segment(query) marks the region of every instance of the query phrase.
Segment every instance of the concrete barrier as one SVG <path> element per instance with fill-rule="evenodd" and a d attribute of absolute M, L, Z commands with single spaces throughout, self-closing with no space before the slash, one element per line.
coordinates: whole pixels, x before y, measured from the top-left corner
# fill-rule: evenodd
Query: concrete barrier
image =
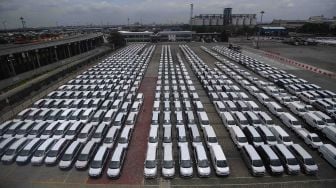
<path fill-rule="evenodd" d="M 333 78 L 336 78 L 336 73 L 310 65 L 299 62 L 276 54 L 264 51 L 264 55 L 272 59 L 276 60 L 280 60 L 281 63 L 283 63 L 291 65 L 302 68 L 309 71 L 326 76 Z"/>

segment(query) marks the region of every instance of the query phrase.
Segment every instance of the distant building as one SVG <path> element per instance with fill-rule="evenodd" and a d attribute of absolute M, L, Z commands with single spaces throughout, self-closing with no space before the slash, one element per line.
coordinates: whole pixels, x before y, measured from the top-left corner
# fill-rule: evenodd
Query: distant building
<path fill-rule="evenodd" d="M 322 15 L 320 16 L 313 16 L 308 19 L 308 22 L 311 23 L 323 23 L 334 24 L 336 23 L 336 19 L 335 17 L 331 18 L 327 18 Z"/>
<path fill-rule="evenodd" d="M 142 32 L 137 32 L 123 31 L 119 31 L 120 34 L 125 38 L 126 42 L 149 42 L 151 41 L 151 37 L 153 34 L 153 32 L 146 31 Z"/>
<path fill-rule="evenodd" d="M 160 41 L 169 41 L 173 42 L 178 41 L 190 41 L 192 40 L 192 36 L 194 32 L 190 31 L 160 31 L 158 34 Z"/>
<path fill-rule="evenodd" d="M 271 23 L 270 25 L 275 26 L 277 26 L 284 27 L 288 29 L 293 29 L 298 28 L 302 26 L 306 23 L 308 22 L 305 20 L 280 20 L 282 19 L 278 20 L 274 19 Z"/>
<path fill-rule="evenodd" d="M 262 26 L 261 29 L 261 35 L 266 36 L 287 36 L 288 34 L 288 32 L 286 28 L 284 27 L 276 27 Z"/>
<path fill-rule="evenodd" d="M 141 32 L 121 31 L 118 32 L 125 38 L 126 42 L 138 42 L 165 41 L 173 41 L 171 42 L 178 41 L 191 41 L 192 39 L 192 35 L 195 33 L 191 31 L 161 31 L 156 34 L 155 34 L 152 32 L 147 31 Z"/>
<path fill-rule="evenodd" d="M 223 14 L 201 14 L 192 18 L 192 24 L 196 26 L 221 26 L 225 25 L 242 26 L 255 26 L 257 21 L 256 14 L 232 14 L 232 8 L 225 8 L 223 12 Z"/>

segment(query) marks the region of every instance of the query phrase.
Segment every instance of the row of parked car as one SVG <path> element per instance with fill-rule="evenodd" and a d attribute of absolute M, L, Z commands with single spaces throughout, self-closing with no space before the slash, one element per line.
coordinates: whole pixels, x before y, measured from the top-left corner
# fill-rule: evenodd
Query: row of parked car
<path fill-rule="evenodd" d="M 329 101 L 330 104 L 335 103 L 335 96 L 333 92 L 327 90 L 323 90 L 318 86 L 314 84 L 309 84 L 306 80 L 298 78 L 291 74 L 287 74 L 286 72 L 262 63 L 246 56 L 239 55 L 229 50 L 222 47 L 215 47 L 214 49 L 220 53 L 227 56 L 231 58 L 235 55 L 241 59 L 238 62 L 260 75 L 264 77 L 270 81 L 263 81 L 256 79 L 249 79 L 254 82 L 255 82 L 257 86 L 268 94 L 273 97 L 279 102 L 283 104 L 293 113 L 299 116 L 309 125 L 321 132 L 333 142 L 336 143 L 336 130 L 335 117 L 334 120 L 329 112 L 317 107 L 316 109 L 312 105 L 313 103 L 303 97 L 307 92 L 311 92 L 324 93 L 323 100 Z M 277 84 L 279 80 L 271 79 L 264 74 L 264 69 L 275 71 L 279 74 L 291 78 L 292 82 L 286 85 L 282 85 L 280 86 Z M 300 91 L 289 89 L 293 87 L 293 83 L 297 85 L 300 83 L 300 87 L 306 87 Z M 243 77 L 247 75 L 242 74 Z M 291 118 L 294 120 L 296 118 Z"/>
<path fill-rule="evenodd" d="M 157 151 L 161 159 L 162 176 L 168 178 L 174 177 L 176 173 L 175 168 L 175 161 L 178 161 L 179 169 L 179 173 L 181 177 L 192 177 L 194 173 L 193 166 L 195 160 L 198 176 L 203 177 L 209 177 L 211 173 L 210 166 L 211 161 L 217 175 L 229 175 L 229 168 L 223 151 L 220 145 L 218 144 L 216 135 L 210 123 L 207 115 L 195 89 L 193 83 L 183 62 L 178 54 L 178 63 L 173 62 L 170 46 L 164 45 L 162 48 L 159 69 L 159 78 L 157 82 L 156 93 L 156 97 L 154 101 L 152 116 L 152 121 L 149 133 L 147 154 L 145 163 L 144 174 L 146 178 L 152 178 L 157 176 L 157 160 L 158 162 Z M 175 142 L 178 148 L 178 155 L 174 155 L 174 148 Z M 211 159 L 208 159 L 206 151 L 209 150 Z M 163 133 L 161 138 L 159 132 L 160 128 Z M 190 144 L 191 144 L 193 152 L 190 152 Z M 202 140 L 203 140 L 207 147 L 204 147 Z M 178 156 L 178 159 L 174 159 L 174 156 Z M 201 127 L 202 133 L 198 132 Z M 173 88 L 176 87 L 176 90 L 167 88 Z"/>
<path fill-rule="evenodd" d="M 326 148 L 334 148 L 334 146 L 329 144 L 323 144 L 317 134 L 309 131 L 303 127 L 299 120 L 296 116 L 298 116 L 310 126 L 318 132 L 321 131 L 328 138 L 335 143 L 336 134 L 335 121 L 329 116 L 323 112 L 316 110 L 310 105 L 299 99 L 298 97 L 291 94 L 280 88 L 275 84 L 267 81 L 263 81 L 253 76 L 248 72 L 239 68 L 238 66 L 222 58 L 217 54 L 203 47 L 203 49 L 231 68 L 224 66 L 224 71 L 225 70 L 229 70 L 229 74 L 243 87 L 256 96 L 258 100 L 268 108 L 274 115 L 278 116 L 283 123 L 290 128 L 301 138 L 305 141 L 305 143 L 314 148 L 318 148 L 322 150 L 326 150 Z M 236 53 L 222 47 L 214 47 L 213 49 L 223 55 L 235 61 L 230 55 Z M 283 108 L 276 102 L 272 99 L 278 100 L 277 101 L 288 108 L 287 109 L 293 113 L 285 112 Z M 327 149 L 325 156 L 333 156 L 334 149 Z M 307 81 L 297 78 L 293 75 L 288 76 L 291 77 L 296 78 L 297 82 L 302 82 L 306 83 Z M 311 84 L 311 87 L 319 89 L 321 87 Z M 256 69 L 252 68 L 248 66 L 254 72 L 259 73 Z M 221 63 L 217 63 L 217 66 L 223 66 Z M 279 70 L 283 75 L 286 72 Z M 266 68 L 271 66 L 264 64 Z M 238 62 L 245 65 L 242 61 Z M 332 166 L 336 163 L 331 162 Z M 242 55 L 236 55 L 240 57 Z M 251 59 L 248 56 L 247 59 Z M 275 67 L 274 70 L 278 70 Z"/>
<path fill-rule="evenodd" d="M 287 132 L 279 126 L 275 125 L 271 117 L 265 112 L 261 110 L 257 104 L 252 101 L 249 97 L 237 98 L 228 97 L 233 92 L 240 93 L 241 96 L 248 96 L 234 84 L 227 73 L 223 72 L 216 68 L 212 69 L 207 66 L 189 47 L 183 45 L 181 48 L 189 61 L 193 70 L 206 90 L 225 126 L 228 129 L 233 141 L 240 150 L 243 158 L 253 175 L 260 176 L 265 174 L 265 167 L 269 170 L 270 174 L 278 175 L 284 173 L 285 171 L 289 174 L 297 174 L 300 170 L 299 164 L 302 165 L 302 170 L 309 174 L 316 174 L 318 170 L 317 166 L 314 162 L 309 164 L 305 161 L 314 161 L 311 155 L 299 145 L 293 143 Z M 294 153 L 291 148 L 294 145 L 299 150 L 298 155 Z M 253 102 L 253 108 L 249 107 L 245 104 Z M 277 165 L 271 163 L 268 161 L 277 161 Z M 288 161 L 292 161 L 291 165 Z"/>
<path fill-rule="evenodd" d="M 48 165 L 58 165 L 60 169 L 70 169 L 73 165 L 80 170 L 89 168 L 89 176 L 96 177 L 101 175 L 106 164 L 108 161 L 108 177 L 119 177 L 131 136 L 138 114 L 143 102 L 143 94 L 137 92 L 155 46 L 145 48 L 145 44 L 136 44 L 124 48 L 83 73 L 40 100 L 34 103 L 32 107 L 21 111 L 15 119 L 0 124 L 0 153 L 1 161 L 5 164 L 10 164 L 16 161 L 17 164 Z M 92 82 L 88 80 L 97 80 L 108 77 L 116 80 L 112 82 L 105 82 L 104 90 L 100 88 L 99 82 Z M 89 81 L 91 86 L 82 89 Z M 106 159 L 111 152 L 111 159 Z M 76 92 L 81 94 L 76 96 Z"/>

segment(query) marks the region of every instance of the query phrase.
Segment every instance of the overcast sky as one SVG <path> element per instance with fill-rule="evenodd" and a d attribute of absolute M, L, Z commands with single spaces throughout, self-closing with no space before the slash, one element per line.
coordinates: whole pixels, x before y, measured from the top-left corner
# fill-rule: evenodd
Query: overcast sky
<path fill-rule="evenodd" d="M 258 13 L 262 10 L 266 11 L 263 18 L 264 21 L 271 21 L 274 19 L 307 19 L 311 16 L 322 15 L 329 17 L 336 16 L 336 0 L 0 0 L 0 14 L 1 28 L 3 28 L 3 22 L 7 22 L 7 28 L 14 28 L 21 27 L 21 23 L 19 19 L 22 15 L 26 21 L 27 27 L 51 26 L 60 25 L 105 24 L 127 24 L 127 18 L 130 17 L 130 23 L 141 21 L 146 24 L 151 23 L 175 23 L 188 22 L 190 13 L 190 3 L 194 3 L 194 15 L 205 13 L 222 13 L 224 7 L 233 7 L 233 13 Z M 258 21 L 260 19 L 258 14 Z"/>

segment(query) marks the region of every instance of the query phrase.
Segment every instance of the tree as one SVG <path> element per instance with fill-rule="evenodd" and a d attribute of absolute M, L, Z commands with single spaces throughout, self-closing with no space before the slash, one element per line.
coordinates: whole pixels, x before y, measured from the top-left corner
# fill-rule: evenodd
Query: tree
<path fill-rule="evenodd" d="M 115 31 L 116 32 L 111 32 L 108 37 L 107 39 L 110 44 L 114 45 L 115 48 L 118 48 L 126 45 L 126 42 L 124 38 L 119 32 Z"/>

